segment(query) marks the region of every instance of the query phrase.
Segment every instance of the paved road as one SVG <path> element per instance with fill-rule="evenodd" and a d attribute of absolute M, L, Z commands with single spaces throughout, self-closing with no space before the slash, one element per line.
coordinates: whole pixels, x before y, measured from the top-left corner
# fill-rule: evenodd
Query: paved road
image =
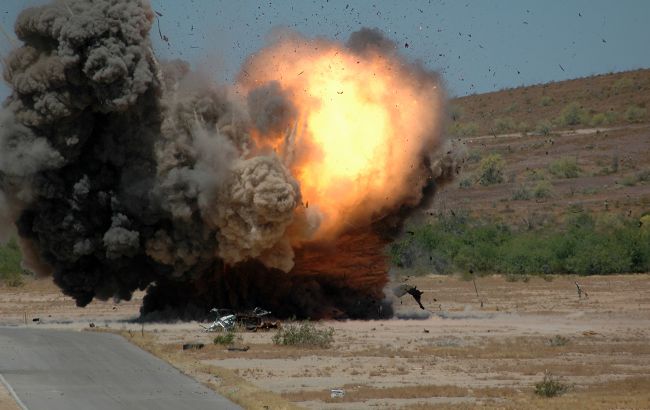
<path fill-rule="evenodd" d="M 29 410 L 91 410 L 138 409 L 167 410 L 240 409 L 240 408 L 177 370 L 165 362 L 132 345 L 119 336 L 109 334 L 38 329 L 0 328 L 0 374 L 17 395 L 25 408 Z"/>

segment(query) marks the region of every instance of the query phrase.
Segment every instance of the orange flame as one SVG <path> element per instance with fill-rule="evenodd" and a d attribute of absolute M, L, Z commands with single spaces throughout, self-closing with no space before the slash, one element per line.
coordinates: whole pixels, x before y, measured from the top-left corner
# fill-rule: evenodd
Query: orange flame
<path fill-rule="evenodd" d="M 272 148 L 279 154 L 300 184 L 303 200 L 309 211 L 319 213 L 321 224 L 309 240 L 333 239 L 343 232 L 380 216 L 406 202 L 416 203 L 420 200 L 419 193 L 426 181 L 417 181 L 424 151 L 429 152 L 438 146 L 439 129 L 442 95 L 437 79 L 417 67 L 401 60 L 393 51 L 385 52 L 370 48 L 358 54 L 339 44 L 322 40 L 306 40 L 293 36 L 268 47 L 250 58 L 245 65 L 239 84 L 246 92 L 272 81 L 277 81 L 298 111 L 296 120 L 284 135 L 263 135 L 258 131 L 251 132 L 259 147 Z"/>

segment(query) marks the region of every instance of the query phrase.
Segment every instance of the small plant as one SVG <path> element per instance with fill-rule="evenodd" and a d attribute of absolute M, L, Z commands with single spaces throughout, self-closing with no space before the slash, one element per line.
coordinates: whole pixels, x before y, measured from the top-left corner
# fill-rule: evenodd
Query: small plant
<path fill-rule="evenodd" d="M 464 123 L 459 122 L 455 122 L 448 126 L 448 132 L 452 135 L 458 137 L 465 137 L 475 135 L 478 133 L 479 129 L 478 125 L 474 122 Z"/>
<path fill-rule="evenodd" d="M 333 336 L 334 332 L 334 328 L 318 329 L 312 324 L 308 323 L 301 323 L 303 324 L 288 325 L 277 332 L 273 337 L 273 342 L 278 345 L 287 345 L 304 346 L 324 348 L 330 347 L 334 340 Z"/>
<path fill-rule="evenodd" d="M 629 122 L 635 123 L 642 122 L 646 116 L 647 113 L 646 109 L 635 105 L 629 106 L 626 110 L 624 115 L 626 120 Z"/>
<path fill-rule="evenodd" d="M 451 105 L 449 109 L 449 115 L 451 119 L 455 122 L 460 120 L 464 115 L 464 109 L 460 106 L 455 105 Z"/>
<path fill-rule="evenodd" d="M 499 118 L 495 119 L 494 124 L 494 132 L 499 133 L 504 133 L 515 130 L 516 129 L 516 125 L 514 121 L 510 118 L 508 117 L 504 117 L 506 118 Z"/>
<path fill-rule="evenodd" d="M 552 192 L 552 186 L 548 181 L 542 180 L 537 183 L 533 189 L 533 196 L 538 199 L 541 199 L 550 197 Z"/>
<path fill-rule="evenodd" d="M 553 397 L 558 396 L 564 393 L 568 390 L 568 386 L 559 381 L 557 377 L 552 376 L 549 372 L 545 372 L 543 381 L 540 382 L 535 385 L 535 394 L 544 397 Z"/>
<path fill-rule="evenodd" d="M 553 99 L 549 96 L 543 96 L 540 100 L 540 105 L 545 107 L 551 105 L 551 104 L 553 101 Z"/>
<path fill-rule="evenodd" d="M 462 188 L 468 188 L 471 186 L 471 182 L 469 179 L 465 178 L 466 179 L 462 179 L 459 183 L 459 187 Z"/>
<path fill-rule="evenodd" d="M 476 149 L 471 151 L 467 157 L 467 162 L 470 163 L 478 163 L 481 159 L 481 151 Z"/>
<path fill-rule="evenodd" d="M 580 172 L 580 169 L 575 158 L 568 157 L 564 157 L 557 160 L 553 161 L 549 164 L 549 172 L 555 176 L 559 178 L 577 178 Z"/>
<path fill-rule="evenodd" d="M 553 127 L 551 122 L 544 120 L 545 121 L 541 121 L 537 124 L 536 131 L 538 133 L 541 135 L 546 136 L 550 135 Z"/>
<path fill-rule="evenodd" d="M 621 184 L 625 186 L 634 186 L 636 185 L 638 181 L 637 177 L 630 175 L 625 177 L 621 180 Z"/>
<path fill-rule="evenodd" d="M 563 336 L 559 335 L 556 335 L 550 339 L 549 340 L 549 345 L 555 347 L 564 346 L 569 343 L 569 339 Z"/>
<path fill-rule="evenodd" d="M 525 185 L 521 185 L 516 189 L 515 190 L 512 195 L 512 200 L 530 200 L 532 196 L 531 193 Z"/>
<path fill-rule="evenodd" d="M 585 110 L 576 102 L 572 102 L 565 107 L 562 111 L 558 120 L 559 123 L 564 126 L 571 126 L 578 125 L 585 122 L 585 118 L 587 114 Z"/>
<path fill-rule="evenodd" d="M 235 339 L 235 333 L 233 332 L 227 332 L 216 336 L 213 340 L 214 345 L 215 344 L 224 345 L 232 345 Z"/>
<path fill-rule="evenodd" d="M 589 122 L 591 126 L 599 126 L 603 125 L 608 124 L 608 120 L 607 116 L 603 113 L 595 113 L 591 118 L 590 122 Z"/>
<path fill-rule="evenodd" d="M 635 84 L 634 80 L 628 77 L 623 77 L 619 79 L 613 84 L 612 88 L 615 94 L 617 94 L 623 91 L 629 90 L 633 88 Z"/>
<path fill-rule="evenodd" d="M 497 154 L 492 154 L 482 160 L 479 165 L 479 177 L 478 179 L 480 184 L 486 186 L 502 183 L 504 179 L 503 174 L 504 174 L 505 162 L 501 156 Z"/>

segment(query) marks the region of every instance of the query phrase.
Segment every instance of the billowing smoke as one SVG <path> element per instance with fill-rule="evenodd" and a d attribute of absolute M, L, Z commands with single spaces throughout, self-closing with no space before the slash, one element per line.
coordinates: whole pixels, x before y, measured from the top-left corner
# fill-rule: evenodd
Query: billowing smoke
<path fill-rule="evenodd" d="M 22 11 L 14 28 L 22 44 L 5 59 L 4 77 L 13 90 L 0 113 L 0 240 L 5 240 L 15 225 L 26 267 L 40 274 L 53 274 L 55 283 L 81 307 L 96 299 L 128 300 L 136 289 L 149 289 L 141 312 L 151 315 L 158 311 L 188 317 L 202 316 L 211 307 L 265 307 L 279 316 L 312 317 L 382 317 L 390 314 L 390 306 L 383 306 L 383 290 L 388 279 L 384 248 L 407 214 L 431 196 L 437 184 L 453 176 L 456 164 L 440 145 L 442 95 L 435 75 L 400 58 L 393 43 L 376 30 L 365 29 L 352 35 L 347 46 L 290 35 L 293 45 L 324 44 L 358 60 L 394 67 L 411 88 L 428 91 L 407 96 L 431 111 L 420 120 L 391 111 L 381 119 L 389 125 L 406 119 L 413 124 L 398 129 L 410 162 L 400 165 L 402 156 L 377 148 L 391 167 L 379 163 L 354 176 L 355 186 L 339 175 L 332 181 L 356 192 L 366 184 L 371 195 L 362 193 L 343 210 L 327 213 L 333 190 L 319 194 L 307 181 L 309 164 L 327 155 L 326 146 L 316 146 L 304 100 L 296 96 L 294 87 L 255 67 L 264 61 L 251 58 L 235 88 L 216 85 L 181 61 L 158 62 L 148 37 L 155 14 L 146 0 L 66 0 Z M 387 169 L 375 179 L 395 182 L 400 189 L 380 187 L 364 182 L 375 169 Z M 283 44 L 273 43 L 262 55 L 281 58 Z M 404 98 L 394 90 L 380 90 L 384 94 Z M 397 174 L 396 167 L 408 169 Z"/>

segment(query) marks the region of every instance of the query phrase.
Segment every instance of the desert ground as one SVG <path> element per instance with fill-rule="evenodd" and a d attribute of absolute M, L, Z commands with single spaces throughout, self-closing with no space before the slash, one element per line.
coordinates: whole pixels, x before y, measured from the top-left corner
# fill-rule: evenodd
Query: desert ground
<path fill-rule="evenodd" d="M 430 275 L 404 279 L 425 292 L 422 301 L 430 312 L 421 311 L 408 294 L 395 304 L 400 316 L 418 318 L 371 321 L 324 321 L 316 326 L 334 328 L 334 344 L 327 349 L 279 346 L 272 343 L 273 330 L 254 332 L 238 331 L 236 344 L 248 346 L 248 351 L 232 351 L 212 343 L 215 333 L 205 333 L 198 323 L 135 323 L 142 294 L 127 303 L 95 302 L 85 308 L 78 308 L 47 279 L 29 280 L 22 288 L 1 288 L 0 314 L 2 325 L 77 329 L 81 331 L 113 331 L 163 358 L 178 368 L 247 408 L 361 409 L 366 408 L 464 408 L 479 405 L 489 408 L 650 408 L 650 278 L 646 275 L 626 275 L 579 277 L 567 276 L 532 277 L 526 280 L 510 281 L 499 275 L 475 278 L 475 282 L 460 277 Z M 544 378 L 545 371 L 569 389 L 560 397 L 544 398 L 534 395 L 534 386 Z M 202 342 L 206 346 L 199 350 L 182 350 L 182 343 Z M 0 395 L 0 408 L 12 409 L 10 397 L 4 391 Z M 337 388 L 345 390 L 345 397 L 331 399 L 330 391 Z M 576 280 L 588 295 L 577 297 Z"/>

